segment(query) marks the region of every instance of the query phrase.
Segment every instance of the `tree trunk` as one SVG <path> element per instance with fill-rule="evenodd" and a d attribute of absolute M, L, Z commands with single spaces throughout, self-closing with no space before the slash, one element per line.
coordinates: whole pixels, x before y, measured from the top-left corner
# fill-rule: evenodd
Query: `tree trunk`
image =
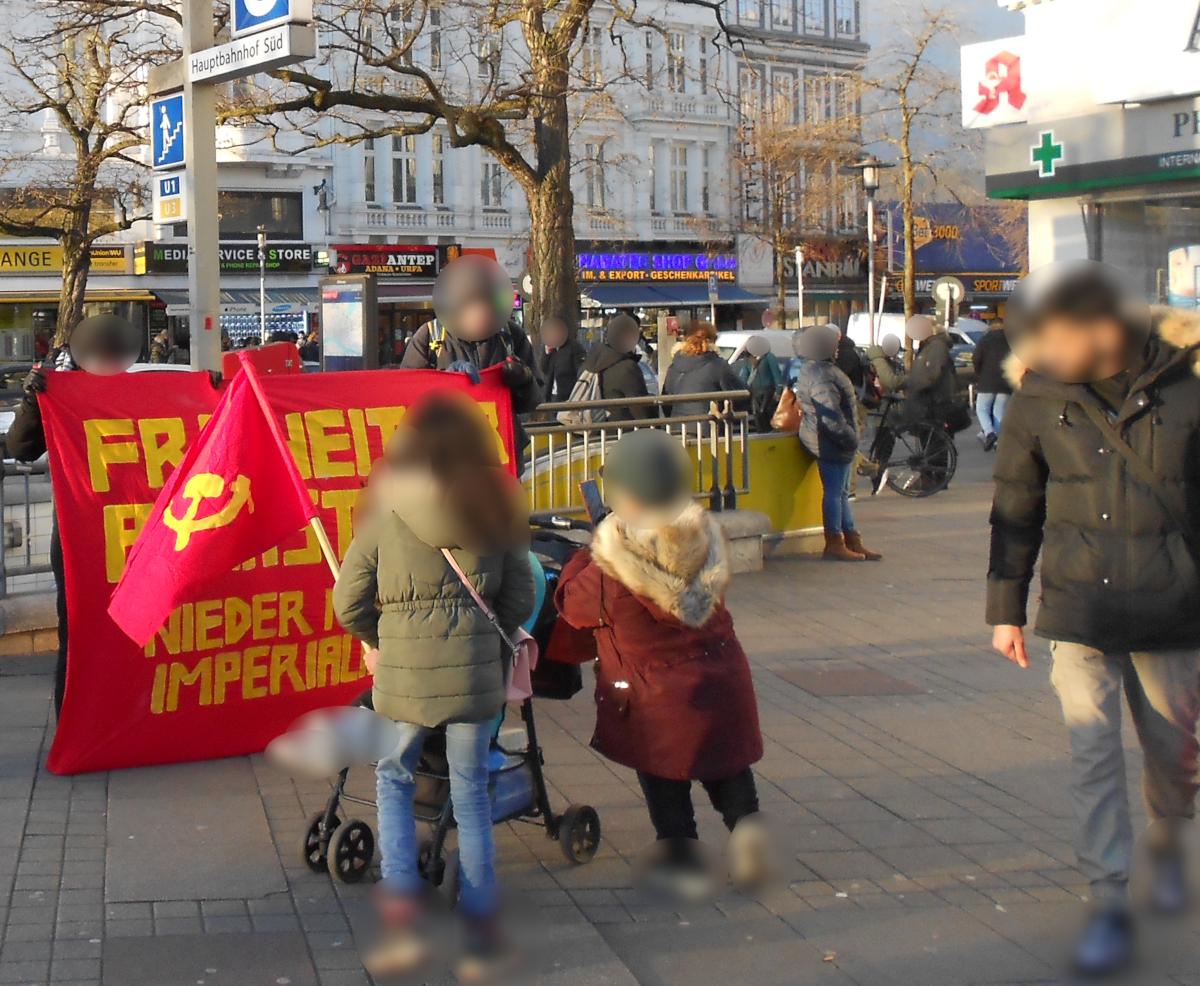
<path fill-rule="evenodd" d="M 53 346 L 61 346 L 65 344 L 71 331 L 83 316 L 84 301 L 90 266 L 90 255 L 86 240 L 74 234 L 69 234 L 62 237 L 63 265 Z"/>
<path fill-rule="evenodd" d="M 533 91 L 542 95 L 535 99 L 532 112 L 535 159 L 534 175 L 523 184 L 530 212 L 529 260 L 532 291 L 526 326 L 536 335 L 544 318 L 555 316 L 565 319 L 572 334 L 578 328 L 580 303 L 577 281 L 577 261 L 573 221 L 574 199 L 570 179 L 570 129 L 568 104 L 569 74 L 568 51 L 553 51 L 547 44 L 535 48 Z"/>

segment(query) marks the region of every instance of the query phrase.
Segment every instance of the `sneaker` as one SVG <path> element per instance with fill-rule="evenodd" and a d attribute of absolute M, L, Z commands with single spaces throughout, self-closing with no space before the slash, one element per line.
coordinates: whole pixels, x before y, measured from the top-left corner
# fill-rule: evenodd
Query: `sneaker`
<path fill-rule="evenodd" d="M 983 447 L 985 452 L 990 452 L 994 450 L 998 442 L 998 436 L 994 433 L 990 433 L 983 439 Z"/>
<path fill-rule="evenodd" d="M 1190 901 L 1184 857 L 1178 853 L 1159 853 L 1152 858 L 1153 876 L 1150 891 L 1150 904 L 1155 911 L 1164 915 L 1175 915 L 1187 911 Z"/>
<path fill-rule="evenodd" d="M 454 965 L 454 976 L 465 986 L 470 986 L 494 980 L 512 969 L 516 962 L 516 953 L 507 939 L 501 932 L 498 919 L 494 916 L 484 918 L 468 918 L 465 923 L 461 953 Z"/>
<path fill-rule="evenodd" d="M 752 890 L 766 883 L 773 869 L 771 840 L 761 812 L 757 812 L 739 819 L 730 836 L 728 846 L 729 867 L 731 880 L 739 890 Z"/>
<path fill-rule="evenodd" d="M 1132 919 L 1126 909 L 1099 909 L 1091 915 L 1077 944 L 1074 955 L 1075 970 L 1081 975 L 1093 978 L 1108 976 L 1123 970 L 1132 961 L 1134 940 Z"/>
<path fill-rule="evenodd" d="M 377 903 L 383 930 L 380 940 L 363 956 L 363 966 L 374 979 L 406 975 L 419 969 L 431 959 L 433 950 L 425 919 L 426 914 L 423 902 L 417 898 L 390 893 L 380 887 Z"/>

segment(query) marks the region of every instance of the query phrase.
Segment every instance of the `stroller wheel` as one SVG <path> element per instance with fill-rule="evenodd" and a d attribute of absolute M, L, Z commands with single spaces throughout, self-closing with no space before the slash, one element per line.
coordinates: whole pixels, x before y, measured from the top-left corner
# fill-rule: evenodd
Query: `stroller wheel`
<path fill-rule="evenodd" d="M 366 874 L 374 855 L 375 839 L 370 827 L 366 822 L 358 819 L 348 819 L 335 830 L 329 842 L 328 867 L 330 874 L 337 879 L 346 883 L 355 883 L 361 881 Z"/>
<path fill-rule="evenodd" d="M 434 843 L 432 839 L 425 839 L 419 844 L 417 861 L 419 875 L 433 887 L 440 887 L 444 879 L 446 864 L 444 856 L 435 856 L 434 849 Z"/>
<path fill-rule="evenodd" d="M 325 872 L 327 868 L 327 860 L 328 838 L 322 846 L 322 837 L 327 835 L 324 824 L 326 811 L 322 810 L 311 815 L 301 843 L 300 855 L 305 865 L 314 872 L 318 873 Z M 333 830 L 340 826 L 340 819 L 335 815 L 332 820 Z"/>
<path fill-rule="evenodd" d="M 601 827 L 599 815 L 593 807 L 586 805 L 570 805 L 559 819 L 558 832 L 558 840 L 562 851 L 567 860 L 578 865 L 589 862 L 597 854 L 601 841 Z"/>

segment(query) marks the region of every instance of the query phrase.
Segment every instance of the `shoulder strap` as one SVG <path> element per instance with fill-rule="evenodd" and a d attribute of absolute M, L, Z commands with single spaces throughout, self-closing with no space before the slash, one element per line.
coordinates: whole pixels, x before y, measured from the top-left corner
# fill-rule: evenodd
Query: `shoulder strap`
<path fill-rule="evenodd" d="M 1079 403 L 1089 418 L 1122 457 L 1127 465 L 1143 484 L 1147 486 L 1158 501 L 1160 506 L 1175 525 L 1191 550 L 1196 551 L 1191 521 L 1176 508 L 1164 490 L 1160 479 L 1149 464 L 1125 441 L 1101 408 L 1085 400 Z"/>
<path fill-rule="evenodd" d="M 497 617 L 494 612 L 487 604 L 461 567 L 448 548 L 442 548 L 441 552 L 449 565 L 480 610 L 488 621 L 498 633 L 506 647 L 515 654 L 516 650 L 515 644 L 501 626 Z"/>

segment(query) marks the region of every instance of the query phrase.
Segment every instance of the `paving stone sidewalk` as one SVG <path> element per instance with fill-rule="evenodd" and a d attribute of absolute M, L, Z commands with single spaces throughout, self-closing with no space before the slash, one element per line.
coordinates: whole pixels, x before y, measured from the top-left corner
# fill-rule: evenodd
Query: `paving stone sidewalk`
<path fill-rule="evenodd" d="M 986 566 L 987 462 L 964 438 L 963 468 L 953 490 L 929 500 L 909 501 L 891 495 L 858 504 L 860 526 L 887 556 L 877 565 L 831 565 L 809 560 L 779 560 L 735 583 L 730 603 L 753 666 L 767 746 L 759 772 L 762 799 L 777 827 L 786 882 L 754 898 L 727 891 L 713 904 L 676 911 L 649 900 L 633 888 L 632 863 L 651 835 L 635 780 L 588 750 L 593 711 L 588 692 L 569 703 L 540 703 L 539 726 L 555 803 L 588 802 L 601 810 L 606 846 L 589 866 L 571 867 L 540 829 L 516 824 L 498 829 L 502 880 L 539 932 L 525 980 L 545 984 L 684 986 L 759 984 L 1005 984 L 1058 982 L 1062 950 L 1077 921 L 1084 891 L 1071 851 L 1064 739 L 1042 659 L 1024 674 L 988 653 L 982 620 L 981 578 Z M 368 926 L 369 887 L 340 885 L 303 867 L 298 849 L 306 818 L 324 803 L 328 785 L 292 782 L 256 758 L 59 779 L 41 768 L 51 731 L 49 659 L 42 655 L 0 661 L 0 984 L 91 986 L 370 986 L 355 949 Z M 1198 927 L 1193 920 L 1151 937 L 1147 982 L 1197 984 Z M 713 813 L 701 808 L 704 838 L 719 848 L 723 834 Z M 367 795 L 372 778 L 360 771 L 352 786 Z"/>

